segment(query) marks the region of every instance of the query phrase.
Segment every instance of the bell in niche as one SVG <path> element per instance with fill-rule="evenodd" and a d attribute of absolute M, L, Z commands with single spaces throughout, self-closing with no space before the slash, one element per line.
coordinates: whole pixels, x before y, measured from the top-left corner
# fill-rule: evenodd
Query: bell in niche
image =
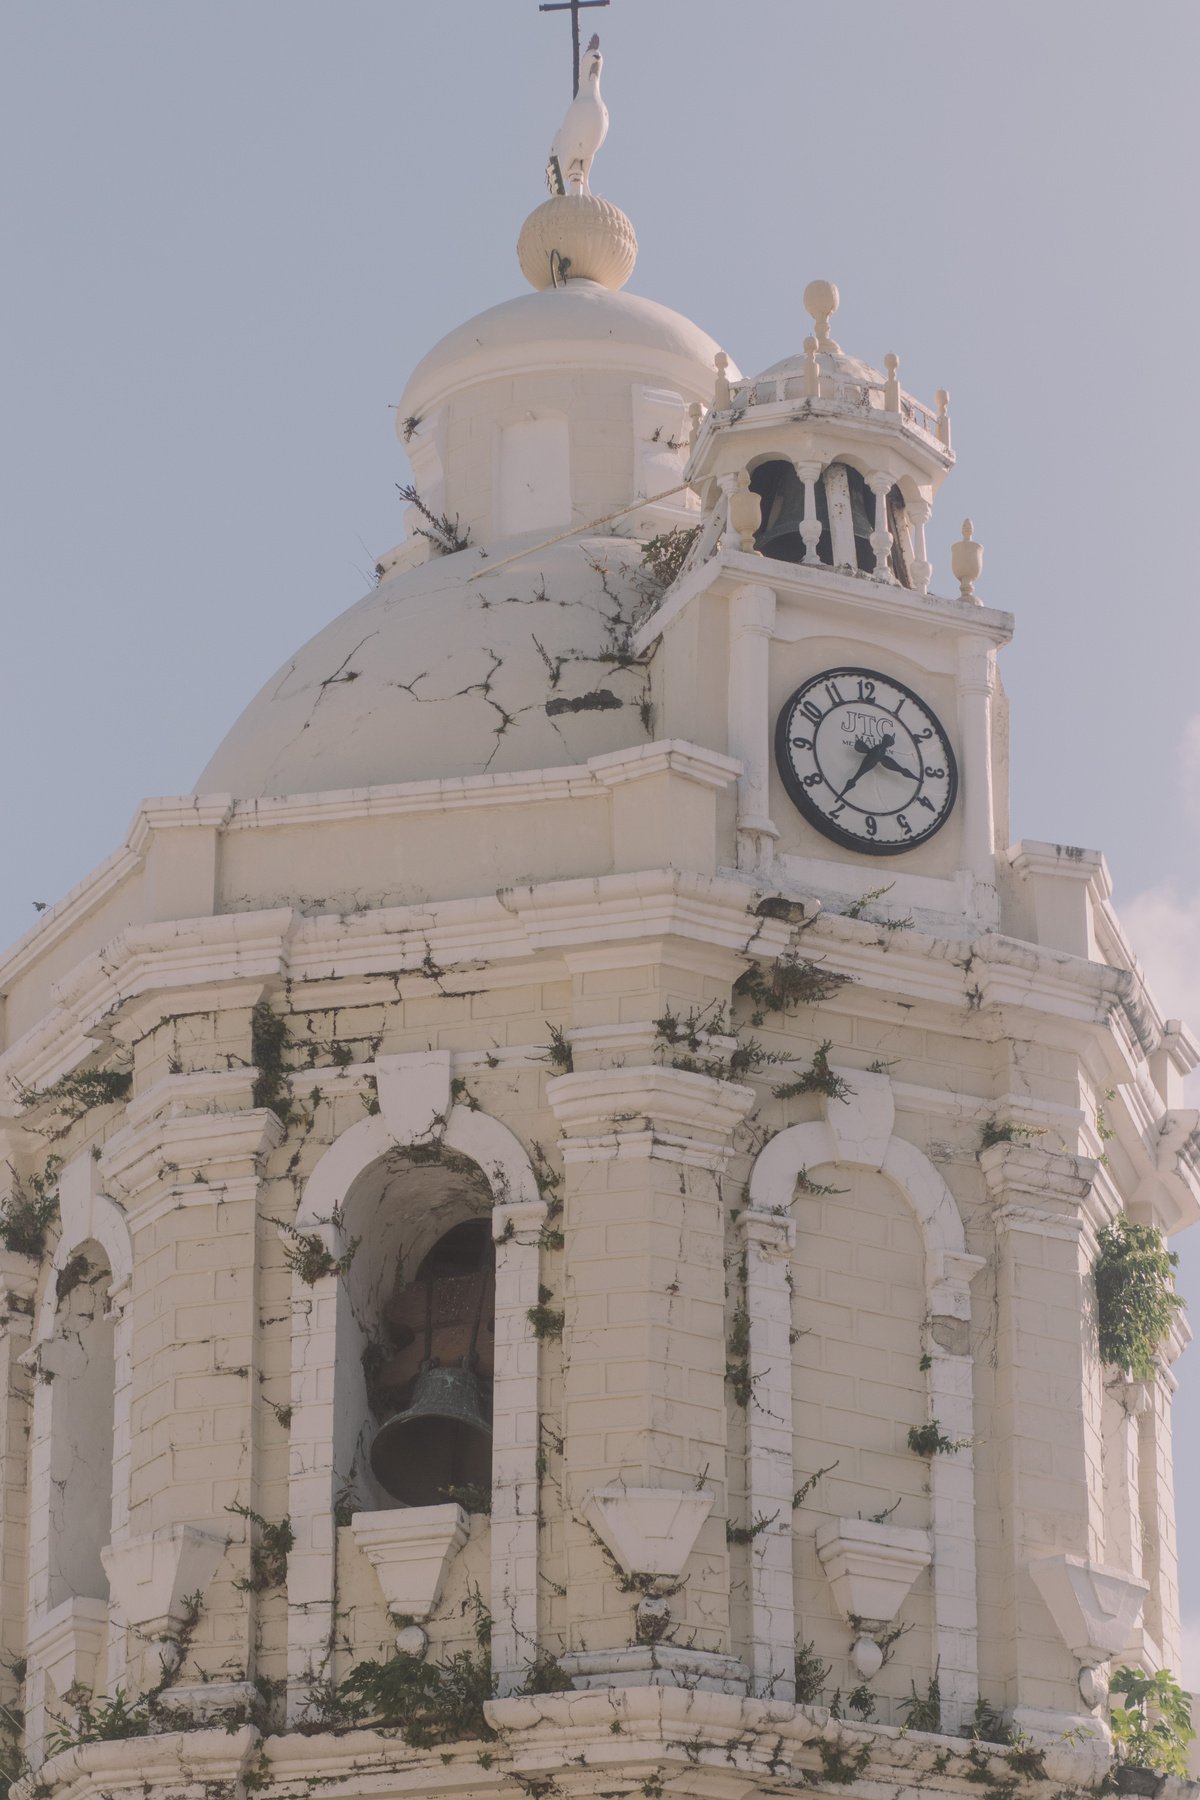
<path fill-rule="evenodd" d="M 371 1447 L 371 1468 L 386 1491 L 405 1506 L 444 1505 L 456 1489 L 491 1486 L 490 1379 L 484 1381 L 480 1353 L 480 1334 L 492 1330 L 494 1301 L 490 1229 L 486 1221 L 474 1221 L 445 1234 L 426 1257 L 413 1284 L 398 1294 L 386 1310 L 387 1325 L 401 1350 L 384 1374 L 386 1384 L 404 1395 L 404 1405 L 382 1425 Z M 411 1373 L 419 1343 L 419 1366 Z"/>
<path fill-rule="evenodd" d="M 804 543 L 799 531 L 804 515 L 804 489 L 794 467 L 789 462 L 777 460 L 760 465 L 752 474 L 750 487 L 762 499 L 762 523 L 756 535 L 756 548 L 764 555 L 780 561 L 797 562 L 803 561 Z"/>

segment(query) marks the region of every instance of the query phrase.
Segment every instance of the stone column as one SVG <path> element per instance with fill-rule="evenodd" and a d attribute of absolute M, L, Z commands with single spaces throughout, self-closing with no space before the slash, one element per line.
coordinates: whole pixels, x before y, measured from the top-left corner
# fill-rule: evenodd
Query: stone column
<path fill-rule="evenodd" d="M 960 770 L 963 843 L 963 863 L 977 895 L 976 905 L 989 920 L 998 915 L 996 888 L 995 802 L 992 757 L 991 703 L 995 679 L 995 651 L 987 641 L 966 637 L 960 641 L 958 658 L 959 726 L 962 756 Z"/>
<path fill-rule="evenodd" d="M 721 1174 L 735 1128 L 755 1101 L 747 1086 L 650 1062 L 651 1026 L 622 1046 L 630 1066 L 586 1069 L 551 1079 L 546 1093 L 560 1124 L 565 1167 L 564 1498 L 568 1519 L 568 1601 L 572 1637 L 564 1664 L 579 1681 L 744 1686 L 745 1672 L 731 1655 L 726 1518 L 725 1274 Z M 701 1489 L 715 1501 L 686 1564 L 686 1581 L 669 1583 L 667 1620 L 658 1614 L 652 1641 L 633 1611 L 646 1582 L 622 1589 L 621 1572 L 585 1523 L 591 1494 L 615 1485 L 632 1490 L 672 1490 L 692 1500 Z M 632 1550 L 623 1568 L 626 1579 L 649 1572 Z"/>
<path fill-rule="evenodd" d="M 1185 1321 L 1177 1317 L 1153 1380 L 1146 1384 L 1146 1404 L 1136 1420 L 1138 1436 L 1137 1456 L 1138 1506 L 1144 1543 L 1144 1575 L 1150 1586 L 1142 1628 L 1158 1652 L 1158 1665 L 1178 1670 L 1181 1651 L 1178 1587 L 1178 1562 L 1173 1478 L 1172 1401 L 1177 1385 L 1171 1366 L 1192 1336 Z"/>
<path fill-rule="evenodd" d="M 33 1322 L 33 1307 L 38 1278 L 38 1263 L 33 1259 L 10 1251 L 0 1252 L 0 1700 L 5 1706 L 21 1708 L 21 1689 L 10 1669 L 26 1652 L 26 1560 L 28 1504 L 28 1450 L 31 1400 L 29 1371 L 21 1360 L 29 1345 Z"/>
<path fill-rule="evenodd" d="M 995 1211 L 997 1302 L 994 1419 L 995 1472 L 1008 1535 L 999 1622 L 1006 1653 L 1007 1703 L 1015 1709 L 1017 1725 L 1062 1729 L 1064 1717 L 1083 1713 L 1078 1684 L 1080 1658 L 1063 1638 L 1030 1574 L 1030 1565 L 1064 1553 L 1086 1565 L 1104 1562 L 1104 1515 L 1101 1422 L 1102 1384 L 1092 1305 L 1092 1266 L 1097 1248 L 1089 1203 L 1096 1166 L 1091 1160 L 1014 1142 L 994 1145 L 979 1159 Z"/>
<path fill-rule="evenodd" d="M 492 1629 L 491 1648 L 493 1669 L 500 1694 L 511 1693 L 519 1685 L 538 1645 L 539 1414 L 538 1343 L 528 1327 L 529 1310 L 538 1303 L 540 1243 L 548 1212 L 544 1200 L 499 1203 L 493 1210 L 492 1227 L 496 1248 L 495 1307 L 495 1365 L 493 1381 L 493 1480 L 491 1517 Z"/>
<path fill-rule="evenodd" d="M 729 604 L 729 743 L 730 753 L 740 761 L 743 771 L 738 783 L 737 852 L 738 868 L 755 871 L 769 867 L 778 832 L 771 819 L 769 802 L 770 750 L 770 713 L 768 693 L 770 640 L 774 628 L 776 604 L 775 591 L 763 585 L 747 585 L 732 597 Z"/>
<path fill-rule="evenodd" d="M 747 1413 L 747 1484 L 750 1525 L 766 1522 L 749 1547 L 751 1692 L 783 1700 L 794 1700 L 795 1616 L 792 1540 L 792 1504 L 794 1488 L 791 1308 L 788 1274 L 795 1237 L 795 1221 L 778 1213 L 747 1206 L 738 1219 L 738 1230 L 745 1248 L 745 1302 L 748 1316 L 751 1401 Z"/>

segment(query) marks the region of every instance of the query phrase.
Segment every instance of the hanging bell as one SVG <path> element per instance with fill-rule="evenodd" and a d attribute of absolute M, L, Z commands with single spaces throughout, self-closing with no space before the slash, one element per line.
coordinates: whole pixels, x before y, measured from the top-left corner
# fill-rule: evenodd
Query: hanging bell
<path fill-rule="evenodd" d="M 803 559 L 804 546 L 800 528 L 804 515 L 804 487 L 792 464 L 781 459 L 760 465 L 751 476 L 750 488 L 762 499 L 762 522 L 755 539 L 756 547 L 763 555 L 782 561 L 799 562 Z"/>
<path fill-rule="evenodd" d="M 448 1488 L 491 1485 L 491 1425 L 484 1413 L 479 1378 L 464 1364 L 445 1366 L 426 1362 L 420 1367 L 407 1408 L 386 1421 L 374 1439 L 370 1455 L 373 1472 L 386 1491 L 406 1506 L 445 1504 Z"/>

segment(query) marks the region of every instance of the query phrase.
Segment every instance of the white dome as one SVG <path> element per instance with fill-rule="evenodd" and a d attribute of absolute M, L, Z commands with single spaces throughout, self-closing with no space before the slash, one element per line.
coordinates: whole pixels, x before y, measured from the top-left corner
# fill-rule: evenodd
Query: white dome
<path fill-rule="evenodd" d="M 647 670 L 627 653 L 634 621 L 648 606 L 648 587 L 640 567 L 641 545 L 629 539 L 592 537 L 538 550 L 492 574 L 478 547 L 429 562 L 386 581 L 310 640 L 266 685 L 238 719 L 205 769 L 195 790 L 247 798 L 392 784 L 415 780 L 579 764 L 590 756 L 643 743 L 652 736 Z"/>
<path fill-rule="evenodd" d="M 409 379 L 398 407 L 398 421 L 426 417 L 461 389 L 498 378 L 566 371 L 614 370 L 674 385 L 689 400 L 710 401 L 714 382 L 714 358 L 720 346 L 705 332 L 681 314 L 644 297 L 612 290 L 592 281 L 571 279 L 562 286 L 524 294 L 496 305 L 451 331 L 423 357 Z"/>

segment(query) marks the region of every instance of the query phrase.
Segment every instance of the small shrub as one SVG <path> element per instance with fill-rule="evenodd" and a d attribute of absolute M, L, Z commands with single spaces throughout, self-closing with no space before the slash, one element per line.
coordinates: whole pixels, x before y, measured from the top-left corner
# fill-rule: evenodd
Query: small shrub
<path fill-rule="evenodd" d="M 1122 1215 L 1098 1234 L 1099 1252 L 1093 1268 L 1097 1300 L 1099 1351 L 1103 1361 L 1140 1380 L 1153 1374 L 1155 1355 L 1168 1335 L 1176 1314 L 1186 1303 L 1174 1290 L 1173 1275 L 1179 1256 L 1167 1249 L 1162 1235 L 1155 1227 L 1134 1223 Z"/>
<path fill-rule="evenodd" d="M 414 485 L 397 485 L 397 490 L 402 500 L 416 509 L 427 522 L 426 526 L 414 527 L 414 535 L 426 538 L 440 554 L 449 555 L 463 550 L 470 545 L 470 529 L 462 529 L 458 515 L 451 519 L 447 513 L 437 515 L 426 504 Z"/>
<path fill-rule="evenodd" d="M 117 1687 L 111 1699 L 90 1700 L 86 1695 L 73 1695 L 77 1722 L 73 1728 L 64 1720 L 57 1720 L 47 1736 L 47 1756 L 54 1756 L 65 1750 L 96 1742 L 128 1739 L 149 1735 L 154 1727 L 145 1701 L 139 1697 L 130 1701 L 122 1687 Z"/>
<path fill-rule="evenodd" d="M 816 1050 L 809 1068 L 787 1082 L 774 1087 L 773 1092 L 776 1099 L 786 1099 L 810 1093 L 820 1093 L 832 1099 L 847 1100 L 851 1090 L 846 1080 L 831 1069 L 828 1062 L 831 1040 L 826 1040 Z"/>
<path fill-rule="evenodd" d="M 1001 1121 L 992 1116 L 983 1125 L 981 1136 L 981 1151 L 985 1151 L 999 1143 L 1023 1141 L 1027 1142 L 1044 1135 L 1047 1128 L 1010 1121 Z"/>
<path fill-rule="evenodd" d="M 345 1720 L 382 1727 L 401 1727 L 407 1743 L 418 1749 L 470 1739 L 493 1739 L 495 1734 L 483 1715 L 484 1702 L 492 1697 L 491 1659 L 462 1651 L 444 1664 L 429 1663 L 420 1657 L 397 1653 L 385 1662 L 367 1661 L 352 1669 L 337 1689 L 334 1708 Z"/>
<path fill-rule="evenodd" d="M 939 1672 L 936 1668 L 923 1694 L 918 1692 L 914 1683 L 910 1683 L 910 1696 L 900 1700 L 898 1704 L 905 1717 L 905 1726 L 912 1731 L 935 1733 L 941 1729 L 941 1704 Z"/>
<path fill-rule="evenodd" d="M 808 1005 L 814 1005 L 828 998 L 851 980 L 850 976 L 830 971 L 811 959 L 801 957 L 796 951 L 789 951 L 768 964 L 755 962 L 734 982 L 734 994 L 749 1001 L 752 1007 L 751 1024 L 761 1026 L 769 1014 L 781 1014 Z"/>
<path fill-rule="evenodd" d="M 1172 1775 L 1187 1775 L 1188 1747 L 1196 1735 L 1191 1720 L 1191 1699 L 1168 1669 L 1160 1669 L 1149 1677 L 1129 1667 L 1118 1668 L 1111 1681 L 1110 1695 L 1125 1695 L 1124 1705 L 1112 1705 L 1110 1712 L 1116 1766 L 1145 1768 Z"/>
<path fill-rule="evenodd" d="M 909 1428 L 907 1436 L 907 1447 L 916 1454 L 928 1458 L 938 1454 L 948 1454 L 970 1447 L 974 1440 L 970 1437 L 956 1440 L 949 1439 L 941 1430 L 939 1422 L 935 1419 L 920 1427 L 914 1426 Z"/>
<path fill-rule="evenodd" d="M 260 1000 L 253 1008 L 251 1016 L 251 1060 L 257 1072 L 252 1089 L 252 1105 L 272 1111 L 286 1127 L 291 1122 L 293 1111 L 287 1081 L 285 1054 L 290 1045 L 290 1034 L 286 1018 L 276 1013 L 266 1000 Z"/>
<path fill-rule="evenodd" d="M 643 546 L 641 564 L 656 587 L 664 591 L 671 586 L 678 577 L 699 532 L 699 526 L 675 528 L 648 540 Z"/>
<path fill-rule="evenodd" d="M 823 1686 L 830 1672 L 831 1665 L 823 1661 L 816 1652 L 812 1640 L 796 1645 L 794 1668 L 795 1672 L 796 1702 L 800 1704 L 813 1704 L 819 1699 Z"/>
<path fill-rule="evenodd" d="M 5 1249 L 36 1258 L 44 1254 L 48 1229 L 57 1222 L 59 1216 L 58 1175 L 62 1165 L 60 1157 L 48 1157 L 43 1173 L 29 1176 L 26 1185 L 15 1183 L 0 1213 L 0 1241 Z"/>
<path fill-rule="evenodd" d="M 552 1291 L 544 1286 L 539 1286 L 539 1300 L 537 1305 L 528 1309 L 527 1314 L 534 1336 L 540 1340 L 561 1340 L 565 1324 L 565 1310 L 551 1308 L 548 1303 L 553 1299 Z"/>

